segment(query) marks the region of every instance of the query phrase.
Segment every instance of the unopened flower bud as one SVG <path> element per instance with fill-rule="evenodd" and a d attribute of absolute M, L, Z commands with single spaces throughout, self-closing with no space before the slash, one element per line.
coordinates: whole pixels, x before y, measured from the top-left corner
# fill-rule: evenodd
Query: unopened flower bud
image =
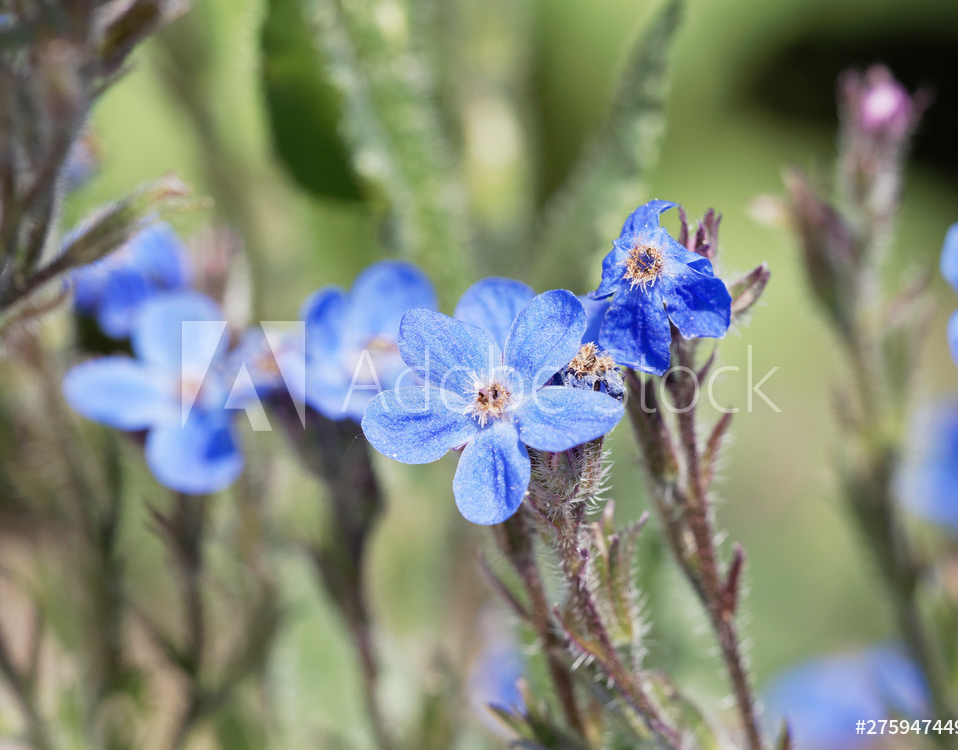
<path fill-rule="evenodd" d="M 857 130 L 859 135 L 877 141 L 898 141 L 910 135 L 916 125 L 920 112 L 919 99 L 912 97 L 904 86 L 893 77 L 887 68 L 877 65 L 871 67 L 862 75 L 852 72 L 845 74 L 841 81 L 842 94 L 850 126 Z"/>
<path fill-rule="evenodd" d="M 838 324 L 842 326 L 848 321 L 851 299 L 856 287 L 855 278 L 862 259 L 862 250 L 855 233 L 834 206 L 822 199 L 801 170 L 794 168 L 785 171 L 783 178 L 789 199 L 791 220 L 800 240 L 808 278 L 813 290 Z"/>

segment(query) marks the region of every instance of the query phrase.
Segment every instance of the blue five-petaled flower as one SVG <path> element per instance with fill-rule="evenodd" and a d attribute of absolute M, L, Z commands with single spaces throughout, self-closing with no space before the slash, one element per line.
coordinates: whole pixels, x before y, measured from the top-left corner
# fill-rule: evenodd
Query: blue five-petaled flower
<path fill-rule="evenodd" d="M 198 292 L 172 292 L 154 297 L 143 304 L 130 337 L 136 358 L 113 356 L 90 360 L 73 367 L 64 378 L 63 388 L 68 404 L 85 417 L 120 430 L 147 431 L 145 449 L 147 463 L 160 484 L 184 493 L 201 494 L 224 489 L 238 477 L 244 461 L 232 423 L 234 412 L 225 408 L 229 393 L 221 368 L 227 340 L 222 312 L 212 300 Z"/>
<path fill-rule="evenodd" d="M 557 453 L 606 434 L 623 417 L 623 407 L 604 393 L 544 385 L 578 353 L 587 318 L 580 302 L 568 291 L 554 290 L 536 296 L 517 313 L 500 348 L 497 338 L 501 335 L 428 309 L 413 309 L 403 317 L 398 343 L 403 360 L 422 377 L 425 385 L 400 387 L 381 393 L 368 404 L 362 424 L 367 440 L 380 452 L 401 462 L 417 464 L 436 461 L 451 449 L 465 445 L 452 485 L 458 507 L 464 518 L 478 524 L 496 524 L 509 518 L 519 507 L 530 482 L 531 466 L 527 448 Z"/>
<path fill-rule="evenodd" d="M 400 356 L 396 341 L 402 316 L 412 308 L 436 308 L 436 296 L 431 284 L 423 272 L 409 263 L 398 261 L 382 261 L 371 266 L 359 275 L 348 293 L 339 287 L 326 287 L 316 292 L 303 303 L 301 318 L 306 322 L 306 351 L 283 356 L 280 364 L 285 372 L 291 373 L 290 383 L 305 383 L 306 392 L 300 393 L 294 385 L 292 396 L 330 419 L 360 419 L 369 400 L 382 389 L 392 388 L 405 366 Z M 306 368 L 302 376 L 296 376 L 297 368 Z"/>
<path fill-rule="evenodd" d="M 660 375 L 668 369 L 670 364 L 671 322 L 685 338 L 720 338 L 727 332 L 730 322 L 731 297 L 723 282 L 715 277 L 709 259 L 686 249 L 669 235 L 659 224 L 659 215 L 677 204 L 660 200 L 653 200 L 638 208 L 627 218 L 611 252 L 604 258 L 601 284 L 589 297 L 598 300 L 614 296 L 601 326 L 598 344 L 613 354 L 619 364 Z"/>

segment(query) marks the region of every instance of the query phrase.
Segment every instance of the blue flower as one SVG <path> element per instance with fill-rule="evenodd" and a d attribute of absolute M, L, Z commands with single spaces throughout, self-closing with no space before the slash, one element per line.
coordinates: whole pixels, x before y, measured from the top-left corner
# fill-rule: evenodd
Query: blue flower
<path fill-rule="evenodd" d="M 306 353 L 292 353 L 282 364 L 283 373 L 290 373 L 291 387 L 295 390 L 294 382 L 305 382 L 305 393 L 293 392 L 293 396 L 330 419 L 360 419 L 369 400 L 383 389 L 392 388 L 405 367 L 397 344 L 400 322 L 407 311 L 414 308 L 434 309 L 437 305 L 434 291 L 428 279 L 420 270 L 406 262 L 385 261 L 370 266 L 355 281 L 349 293 L 337 287 L 327 287 L 316 292 L 304 303 L 301 316 L 307 326 Z M 305 367 L 305 377 L 295 377 L 296 367 Z"/>
<path fill-rule="evenodd" d="M 144 302 L 160 291 L 185 289 L 189 287 L 191 274 L 185 249 L 177 236 L 167 224 L 159 223 L 149 226 L 138 233 L 117 251 L 102 259 L 76 270 L 71 276 L 75 292 L 75 310 L 82 316 L 95 318 L 102 332 L 114 339 L 129 338 L 138 310 Z"/>
<path fill-rule="evenodd" d="M 771 729 L 785 717 L 791 727 L 795 750 L 852 750 L 866 746 L 872 738 L 856 733 L 856 723 L 860 720 L 876 720 L 893 717 L 916 718 L 927 716 L 928 702 L 927 686 L 919 669 L 896 644 L 883 644 L 856 652 L 829 657 L 806 663 L 780 675 L 772 681 L 765 693 L 766 704 L 765 717 Z"/>
<path fill-rule="evenodd" d="M 469 665 L 466 692 L 472 712 L 492 731 L 504 737 L 514 738 L 514 732 L 506 731 L 504 725 L 496 720 L 490 709 L 495 708 L 505 711 L 523 713 L 526 707 L 518 684 L 524 673 L 525 663 L 515 631 L 515 627 L 504 614 L 488 606 L 482 610 L 478 619 L 478 652 Z"/>
<path fill-rule="evenodd" d="M 73 144 L 64 163 L 60 173 L 60 186 L 64 192 L 69 193 L 78 189 L 88 182 L 95 173 L 99 165 L 96 143 L 90 132 L 84 132 Z"/>
<path fill-rule="evenodd" d="M 398 343 L 403 360 L 422 375 L 426 385 L 399 387 L 376 396 L 368 405 L 362 424 L 367 439 L 378 451 L 401 462 L 416 464 L 436 461 L 451 449 L 465 445 L 452 486 L 458 508 L 466 519 L 479 524 L 494 524 L 506 520 L 517 510 L 528 488 L 531 470 L 527 447 L 543 451 L 560 452 L 606 434 L 624 414 L 621 404 L 602 393 L 544 385 L 577 354 L 587 320 L 581 305 L 571 292 L 555 290 L 537 296 L 524 307 L 513 322 L 502 348 L 488 331 L 430 310 L 414 309 L 403 317 Z"/>
<path fill-rule="evenodd" d="M 455 310 L 454 317 L 486 330 L 503 349 L 513 322 L 524 306 L 536 296 L 534 290 L 522 282 L 505 278 L 487 278 L 476 283 L 464 293 Z M 581 339 L 583 346 L 575 357 L 555 375 L 550 384 L 604 392 L 621 401 L 624 397 L 625 387 L 621 372 L 612 358 L 604 353 L 596 344 L 601 323 L 610 305 L 610 301 L 595 301 L 583 296 L 576 297 L 585 309 L 587 325 Z"/>
<path fill-rule="evenodd" d="M 958 400 L 935 405 L 920 412 L 913 429 L 914 434 L 910 442 L 913 454 L 902 473 L 899 486 L 899 493 L 906 508 L 916 515 L 934 524 L 941 525 L 958 534 Z"/>
<path fill-rule="evenodd" d="M 226 344 L 225 325 L 221 311 L 212 300 L 194 291 L 159 295 L 144 303 L 130 337 L 136 358 L 113 356 L 90 360 L 72 368 L 65 377 L 62 389 L 69 404 L 84 417 L 126 431 L 147 431 L 145 453 L 148 465 L 159 482 L 172 489 L 189 494 L 202 494 L 223 489 L 234 481 L 242 469 L 243 459 L 232 425 L 232 413 L 224 408 L 228 394 L 225 382 L 218 375 Z"/>
<path fill-rule="evenodd" d="M 723 282 L 715 277 L 709 259 L 685 249 L 659 225 L 659 214 L 677 204 L 654 199 L 637 209 L 627 218 L 611 252 L 604 258 L 601 284 L 589 297 L 598 301 L 614 295 L 601 327 L 598 344 L 613 354 L 620 364 L 661 375 L 668 369 L 670 362 L 671 322 L 685 338 L 711 337 L 719 338 L 725 335 L 730 323 L 731 298 Z"/>
<path fill-rule="evenodd" d="M 946 280 L 958 291 L 958 222 L 950 227 L 946 235 L 941 257 L 941 271 Z M 953 359 L 958 364 L 958 311 L 955 311 L 950 318 L 948 326 L 948 339 Z"/>

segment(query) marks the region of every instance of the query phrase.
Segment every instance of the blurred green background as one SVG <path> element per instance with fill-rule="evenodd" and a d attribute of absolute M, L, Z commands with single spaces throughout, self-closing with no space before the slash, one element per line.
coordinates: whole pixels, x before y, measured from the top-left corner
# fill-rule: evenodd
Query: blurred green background
<path fill-rule="evenodd" d="M 761 226 L 749 212 L 755 195 L 780 193 L 781 166 L 793 162 L 825 177 L 835 148 L 834 80 L 844 67 L 885 61 L 910 87 L 931 86 L 938 96 L 918 137 L 894 251 L 887 266 L 890 279 L 914 265 L 935 265 L 946 227 L 958 218 L 954 62 L 958 57 L 958 5 L 952 0 L 775 0 L 690 0 L 675 50 L 668 134 L 647 195 L 681 202 L 693 218 L 712 206 L 723 213 L 719 272 L 729 279 L 766 260 L 774 273 L 761 307 L 721 345 L 721 364 L 740 367 L 715 389 L 719 402 L 741 408 L 723 466 L 719 524 L 746 547 L 750 653 L 759 685 L 774 671 L 811 655 L 860 645 L 892 635 L 891 620 L 835 498 L 833 397 L 845 371 L 834 342 L 804 286 L 796 248 L 786 229 Z M 265 320 L 294 319 L 304 296 L 325 283 L 348 285 L 362 267 L 381 256 L 374 217 L 356 205 L 319 202 L 299 190 L 279 165 L 271 145 L 261 77 L 260 30 L 267 0 L 199 0 L 194 10 L 149 44 L 134 68 L 99 104 L 92 124 L 102 152 L 102 171 L 66 208 L 70 218 L 168 170 L 217 200 L 217 208 L 177 223 L 186 237 L 215 222 L 231 221 L 242 234 L 250 253 L 257 314 Z M 620 64 L 657 4 L 630 0 L 453 1 L 437 5 L 436 17 L 458 29 L 440 66 L 446 106 L 465 105 L 452 130 L 465 147 L 470 204 L 485 225 L 477 240 L 480 272 L 535 280 L 513 222 L 528 194 L 540 205 L 557 189 L 608 104 Z M 473 554 L 451 567 L 463 538 L 484 539 L 454 512 L 450 482 L 456 459 L 448 457 L 434 467 L 406 467 L 380 462 L 390 490 L 390 509 L 374 540 L 372 570 L 374 609 L 386 627 L 388 701 L 398 713 L 404 704 L 404 678 L 427 672 L 434 644 L 456 638 L 445 611 L 452 600 L 468 615 L 485 589 L 475 581 Z M 317 601 L 302 564 L 290 559 L 288 583 L 295 616 L 283 635 L 276 664 L 281 710 L 317 726 L 344 729 L 361 713 L 341 623 Z M 650 660 L 674 668 L 695 694 L 714 700 L 726 690 L 707 628 L 680 577 L 667 565 L 650 574 L 649 607 L 656 621 L 649 638 Z M 251 446 L 280 460 L 276 517 L 291 528 L 312 512 L 315 490 L 305 483 L 279 436 L 248 435 Z M 945 351 L 945 317 L 958 302 L 943 282 L 935 281 L 940 307 L 920 362 L 922 398 L 958 390 L 958 373 Z M 624 425 L 614 435 L 613 495 L 621 518 L 636 517 L 645 507 L 632 439 Z M 762 389 L 782 411 L 778 413 L 756 396 L 753 413 L 746 413 L 748 349 L 757 379 L 778 368 Z M 602 250 L 597 248 L 590 278 L 562 279 L 577 294 L 595 287 Z M 658 554 L 654 526 L 645 532 L 645 558 L 652 562 Z M 503 101 L 518 103 L 519 117 L 502 116 Z M 463 289 L 445 289 L 446 305 Z"/>

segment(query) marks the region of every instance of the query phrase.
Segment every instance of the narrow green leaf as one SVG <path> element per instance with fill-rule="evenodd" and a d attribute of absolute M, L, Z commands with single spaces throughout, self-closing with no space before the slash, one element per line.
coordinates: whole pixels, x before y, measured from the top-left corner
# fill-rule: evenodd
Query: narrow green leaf
<path fill-rule="evenodd" d="M 536 285 L 543 288 L 565 284 L 571 279 L 581 279 L 585 268 L 594 262 L 596 254 L 608 250 L 623 220 L 646 196 L 645 177 L 657 161 L 665 128 L 665 109 L 668 93 L 669 53 L 681 16 L 682 0 L 669 0 L 663 9 L 635 43 L 632 54 L 624 69 L 608 114 L 583 151 L 562 188 L 544 209 L 543 232 L 537 245 L 536 268 Z"/>
<path fill-rule="evenodd" d="M 340 94 L 328 79 L 324 53 L 316 44 L 318 39 L 307 22 L 300 0 L 269 0 L 260 38 L 262 55 L 261 78 L 275 151 L 293 179 L 304 189 L 317 197 L 352 202 L 361 201 L 364 197 L 362 187 L 351 165 L 348 150 L 339 133 L 342 103 Z"/>
<path fill-rule="evenodd" d="M 343 95 L 344 135 L 350 147 L 354 165 L 361 177 L 381 186 L 390 206 L 385 236 L 398 253 L 424 266 L 440 289 L 456 295 L 468 284 L 468 232 L 464 217 L 465 201 L 456 173 L 451 148 L 442 129 L 434 80 L 424 54 L 413 44 L 412 28 L 417 22 L 406 3 L 395 2 L 375 4 L 370 0 L 305 0 L 310 16 L 318 21 L 319 44 L 328 54 L 329 76 Z"/>

